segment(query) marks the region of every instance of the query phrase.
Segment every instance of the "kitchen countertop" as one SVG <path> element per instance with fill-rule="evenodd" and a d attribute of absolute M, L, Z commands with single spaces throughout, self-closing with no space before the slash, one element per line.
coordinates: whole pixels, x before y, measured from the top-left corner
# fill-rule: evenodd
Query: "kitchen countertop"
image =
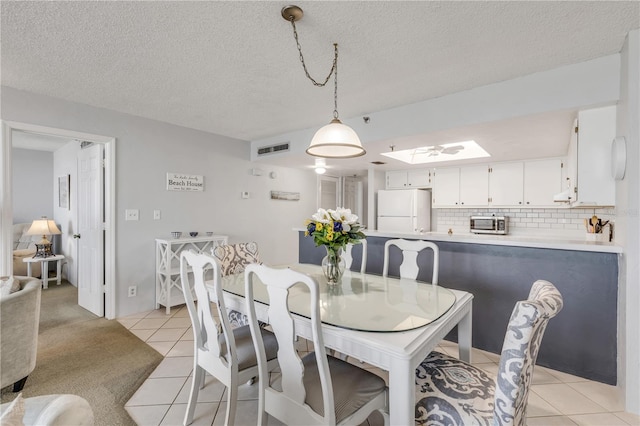
<path fill-rule="evenodd" d="M 497 245 L 552 249 L 615 253 L 623 253 L 622 247 L 610 242 L 590 241 L 569 237 L 509 235 L 497 235 L 462 233 L 453 233 L 451 236 L 446 233 L 431 232 L 419 233 L 399 233 L 364 230 L 365 235 L 373 237 L 385 237 L 396 238 L 417 239 L 463 243 Z"/>

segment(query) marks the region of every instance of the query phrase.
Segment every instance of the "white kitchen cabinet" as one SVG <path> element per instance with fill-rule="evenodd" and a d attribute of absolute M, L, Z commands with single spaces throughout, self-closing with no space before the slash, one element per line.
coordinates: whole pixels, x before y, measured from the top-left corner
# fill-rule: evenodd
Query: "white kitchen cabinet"
<path fill-rule="evenodd" d="M 519 206 L 523 204 L 524 188 L 524 166 L 523 162 L 509 162 L 505 163 L 497 163 L 490 166 L 489 173 L 489 182 L 490 204 L 495 207 L 502 206 L 506 207 Z"/>
<path fill-rule="evenodd" d="M 524 206 L 541 207 L 559 207 L 554 201 L 554 195 L 558 194 L 562 189 L 562 173 L 563 163 L 561 159 L 546 159 L 542 160 L 532 160 L 524 162 Z"/>
<path fill-rule="evenodd" d="M 184 304 L 185 300 L 182 292 L 180 274 L 180 253 L 184 250 L 192 250 L 198 253 L 211 253 L 212 249 L 220 245 L 224 245 L 228 243 L 228 236 L 214 235 L 204 237 L 168 239 L 156 239 L 156 310 L 161 305 L 166 306 L 166 314 L 170 314 L 170 308 L 177 305 Z"/>
<path fill-rule="evenodd" d="M 434 208 L 457 207 L 471 207 L 484 206 L 488 205 L 488 165 L 481 165 L 479 166 L 470 166 L 436 169 L 434 172 L 432 205 Z"/>
<path fill-rule="evenodd" d="M 489 202 L 489 167 L 486 165 L 481 165 L 477 166 L 466 166 L 460 168 L 460 188 L 459 205 L 462 207 L 488 206 Z"/>
<path fill-rule="evenodd" d="M 418 169 L 414 170 L 406 170 L 390 171 L 386 172 L 386 189 L 396 189 L 419 188 L 431 188 L 431 170 L 427 169 Z"/>
<path fill-rule="evenodd" d="M 615 180 L 611 173 L 611 144 L 616 135 L 616 105 L 580 111 L 578 115 L 577 131 L 572 134 L 568 154 L 568 167 L 569 187 L 568 194 L 573 207 L 590 207 L 615 206 L 616 188 Z"/>
<path fill-rule="evenodd" d="M 459 207 L 460 185 L 460 167 L 454 167 L 452 168 L 439 168 L 434 170 L 433 177 L 432 206 L 436 208 Z"/>

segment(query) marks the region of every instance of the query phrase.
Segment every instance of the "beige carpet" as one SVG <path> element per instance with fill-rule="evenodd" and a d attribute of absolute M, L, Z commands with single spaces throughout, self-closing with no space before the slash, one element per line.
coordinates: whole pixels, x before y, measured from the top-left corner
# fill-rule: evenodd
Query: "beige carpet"
<path fill-rule="evenodd" d="M 22 392 L 24 397 L 60 393 L 70 393 L 79 395 L 88 400 L 93 409 L 97 425 L 135 425 L 123 406 L 164 357 L 139 339 L 116 321 L 97 317 L 77 305 L 77 289 L 65 281 L 60 287 L 54 284 L 42 292 L 42 303 L 36 368 L 29 377 Z M 9 387 L 2 390 L 2 403 L 10 401 L 16 396 Z"/>

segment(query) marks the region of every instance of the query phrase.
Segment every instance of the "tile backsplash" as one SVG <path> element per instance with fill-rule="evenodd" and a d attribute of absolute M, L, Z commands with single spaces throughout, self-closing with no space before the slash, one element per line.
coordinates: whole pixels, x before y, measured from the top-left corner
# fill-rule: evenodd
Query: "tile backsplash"
<path fill-rule="evenodd" d="M 473 215 L 503 215 L 509 217 L 509 234 L 537 236 L 548 236 L 553 235 L 570 238 L 583 238 L 586 232 L 584 220 L 595 215 L 604 220 L 609 220 L 611 224 L 615 222 L 615 208 L 577 208 L 573 209 L 541 208 L 502 208 L 492 209 L 488 208 L 466 209 L 432 209 L 432 224 L 435 228 L 434 232 L 446 232 L 450 229 L 455 233 L 469 233 L 469 217 Z M 609 233 L 608 226 L 602 232 Z"/>

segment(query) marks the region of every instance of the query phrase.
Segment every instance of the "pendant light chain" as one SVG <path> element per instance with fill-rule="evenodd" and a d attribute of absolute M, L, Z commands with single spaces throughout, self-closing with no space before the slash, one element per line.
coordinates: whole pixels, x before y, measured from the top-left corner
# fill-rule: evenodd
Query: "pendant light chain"
<path fill-rule="evenodd" d="M 332 67 L 329 73 L 322 83 L 317 82 L 310 74 L 307 68 L 303 55 L 302 50 L 297 31 L 294 18 L 293 16 L 289 19 L 292 25 L 294 36 L 299 54 L 299 58 L 306 76 L 316 87 L 324 87 L 327 83 L 332 75 L 334 76 L 334 109 L 333 113 L 334 119 L 338 119 L 337 96 L 337 87 L 338 82 L 337 78 L 338 68 L 338 44 L 334 42 L 334 57 Z"/>

